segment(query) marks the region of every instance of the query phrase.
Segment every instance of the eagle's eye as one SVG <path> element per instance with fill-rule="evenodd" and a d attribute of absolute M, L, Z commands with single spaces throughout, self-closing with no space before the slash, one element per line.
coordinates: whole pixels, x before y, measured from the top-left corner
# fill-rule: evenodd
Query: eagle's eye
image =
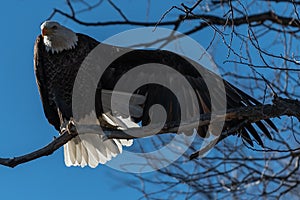
<path fill-rule="evenodd" d="M 51 27 L 53 28 L 51 29 L 56 30 L 57 28 L 57 26 L 55 25 Z"/>

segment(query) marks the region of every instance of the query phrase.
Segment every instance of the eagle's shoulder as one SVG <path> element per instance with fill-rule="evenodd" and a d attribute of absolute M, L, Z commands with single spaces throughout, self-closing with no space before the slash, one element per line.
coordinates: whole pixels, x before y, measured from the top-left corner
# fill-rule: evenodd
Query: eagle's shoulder
<path fill-rule="evenodd" d="M 83 48 L 92 49 L 96 47 L 99 43 L 97 40 L 87 35 L 79 33 L 76 33 L 77 37 L 78 37 L 78 41 L 76 46 L 75 49 L 78 48 Z"/>

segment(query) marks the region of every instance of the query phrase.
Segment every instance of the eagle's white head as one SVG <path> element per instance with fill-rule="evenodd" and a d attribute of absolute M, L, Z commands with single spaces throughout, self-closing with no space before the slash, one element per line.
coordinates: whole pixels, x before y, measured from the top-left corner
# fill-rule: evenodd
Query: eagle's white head
<path fill-rule="evenodd" d="M 57 22 L 51 21 L 45 21 L 41 26 L 41 35 L 42 33 L 44 43 L 48 52 L 50 51 L 53 53 L 57 52 L 57 53 L 62 51 L 71 49 L 75 47 L 77 43 L 78 39 L 76 33 L 69 29 L 61 25 Z"/>

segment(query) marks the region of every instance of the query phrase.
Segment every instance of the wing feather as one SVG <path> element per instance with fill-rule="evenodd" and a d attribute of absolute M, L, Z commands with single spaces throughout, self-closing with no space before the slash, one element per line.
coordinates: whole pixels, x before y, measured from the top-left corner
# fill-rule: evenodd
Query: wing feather
<path fill-rule="evenodd" d="M 44 68 L 44 58 L 48 56 L 47 55 L 44 47 L 43 40 L 42 36 L 38 36 L 35 42 L 34 49 L 34 71 L 36 76 L 36 80 L 42 103 L 45 115 L 51 125 L 52 124 L 58 131 L 60 127 L 60 120 L 56 108 L 50 105 L 49 98 L 49 93 L 48 89 L 46 85 L 46 78 Z"/>

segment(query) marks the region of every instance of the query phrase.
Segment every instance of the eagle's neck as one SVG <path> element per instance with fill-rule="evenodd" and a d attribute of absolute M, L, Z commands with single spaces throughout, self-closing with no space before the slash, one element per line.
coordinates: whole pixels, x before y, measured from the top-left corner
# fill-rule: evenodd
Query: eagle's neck
<path fill-rule="evenodd" d="M 45 46 L 47 52 L 56 53 L 58 53 L 64 50 L 67 50 L 75 48 L 77 44 L 78 40 L 78 36 L 73 32 L 70 33 L 61 35 L 51 36 L 44 36 L 43 39 Z"/>

